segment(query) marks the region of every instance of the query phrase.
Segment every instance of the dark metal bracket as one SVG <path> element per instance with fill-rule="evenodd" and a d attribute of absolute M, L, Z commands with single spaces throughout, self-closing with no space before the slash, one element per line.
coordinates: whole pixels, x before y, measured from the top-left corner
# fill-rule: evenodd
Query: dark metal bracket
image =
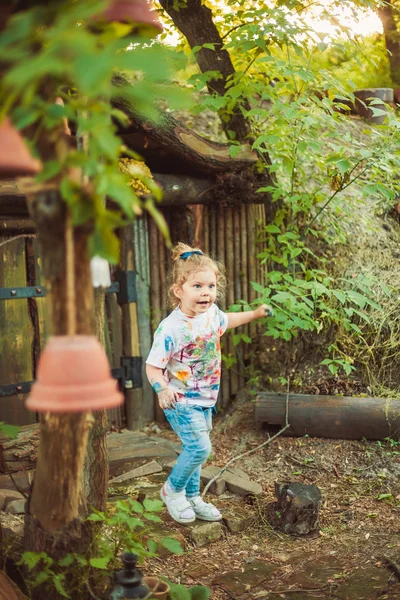
<path fill-rule="evenodd" d="M 117 368 L 111 369 L 112 377 L 118 380 L 121 389 L 129 389 L 142 387 L 142 375 L 141 371 L 142 365 L 142 357 L 121 357 L 121 366 Z M 30 381 L 28 382 L 22 382 L 4 385 L 0 385 L 0 398 L 22 394 L 28 394 L 34 381 Z"/>
<path fill-rule="evenodd" d="M 137 301 L 136 278 L 136 272 L 120 270 L 116 272 L 116 280 L 104 291 L 107 293 L 116 293 L 118 302 L 120 304 L 132 303 Z M 0 300 L 23 299 L 45 297 L 46 295 L 46 291 L 44 286 L 27 286 L 25 287 L 14 287 L 0 288 Z"/>

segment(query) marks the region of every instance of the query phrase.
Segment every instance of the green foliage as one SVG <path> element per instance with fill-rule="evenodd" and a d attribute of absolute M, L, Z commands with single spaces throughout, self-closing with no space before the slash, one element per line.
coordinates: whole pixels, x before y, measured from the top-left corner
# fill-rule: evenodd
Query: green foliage
<path fill-rule="evenodd" d="M 364 336 L 379 318 L 381 307 L 375 296 L 388 297 L 394 292 L 376 279 L 359 273 L 347 278 L 337 278 L 333 266 L 334 249 L 328 250 L 327 245 L 336 246 L 346 241 L 353 232 L 347 225 L 347 217 L 362 209 L 365 202 L 375 202 L 388 210 L 400 193 L 400 181 L 397 175 L 400 168 L 400 123 L 393 111 L 383 112 L 378 100 L 371 106 L 375 115 L 388 114 L 385 124 L 379 127 L 366 124 L 364 128 L 348 118 L 349 103 L 354 102 L 352 91 L 357 87 L 389 85 L 388 63 L 382 41 L 375 38 L 357 40 L 345 26 L 341 27 L 337 38 L 326 41 L 313 30 L 306 19 L 306 2 L 286 2 L 249 5 L 233 0 L 229 4 L 238 6 L 238 11 L 231 10 L 220 26 L 236 69 L 224 98 L 208 98 L 195 109 L 232 112 L 243 99 L 249 99 L 251 106 L 242 112 L 252 124 L 253 147 L 259 154 L 259 170 L 267 169 L 274 176 L 271 184 L 258 190 L 267 202 L 275 202 L 275 216 L 257 242 L 263 248 L 258 257 L 265 269 L 264 282 L 252 284 L 260 299 L 274 307 L 275 316 L 265 320 L 265 335 L 289 341 L 303 332 L 315 332 L 325 337 L 327 357 L 321 362 L 333 375 L 342 370 L 348 375 L 355 369 L 354 361 L 340 344 L 329 344 L 334 331 L 344 331 L 346 336 L 365 344 Z M 205 81 L 193 74 L 191 81 L 200 91 Z M 358 2 L 355 9 L 377 7 L 375 2 Z M 224 363 L 232 364 L 232 357 L 227 356 Z M 341 5 L 332 1 L 332 7 Z"/>
<path fill-rule="evenodd" d="M 119 170 L 118 159 L 127 151 L 118 135 L 115 120 L 126 125 L 126 118 L 121 111 L 110 109 L 110 103 L 117 98 L 134 106 L 136 111 L 152 118 L 156 117 L 155 102 L 159 100 L 179 106 L 186 105 L 187 99 L 179 88 L 169 83 L 175 71 L 182 66 L 182 56 L 140 36 L 127 37 L 129 26 L 115 23 L 95 28 L 95 16 L 101 14 L 107 4 L 102 0 L 88 0 L 84 2 L 66 1 L 36 6 L 29 10 L 15 13 L 0 36 L 0 52 L 2 57 L 3 73 L 0 94 L 0 118 L 8 113 L 21 131 L 29 127 L 32 150 L 44 160 L 44 167 L 38 178 L 40 182 L 51 181 L 59 185 L 62 197 L 70 209 L 74 224 L 79 225 L 89 222 L 94 224 L 90 247 L 92 252 L 114 262 L 118 261 L 118 241 L 114 233 L 115 228 L 125 224 L 143 210 L 156 214 L 153 203 L 149 199 L 143 201 L 128 184 L 130 178 Z M 65 118 L 76 128 L 81 142 L 76 149 L 69 148 L 63 132 L 63 122 Z M 111 198 L 121 210 L 112 212 L 106 208 L 105 197 Z M 54 150 L 52 157 L 44 156 L 44 139 Z M 160 190 L 153 184 L 152 194 L 160 200 Z M 64 100 L 64 107 L 54 102 L 58 96 Z"/>
<path fill-rule="evenodd" d="M 9 425 L 3 422 L 0 422 L 0 434 L 4 435 L 13 439 L 15 439 L 17 436 L 20 428 L 17 426 Z"/>
<path fill-rule="evenodd" d="M 186 588 L 185 586 L 180 584 L 178 585 L 171 582 L 167 580 L 164 581 L 167 581 L 170 587 L 170 600 L 208 600 L 211 596 L 211 592 L 209 588 L 202 586 L 194 586 L 190 588 Z"/>
<path fill-rule="evenodd" d="M 67 598 L 81 598 L 80 594 L 86 593 L 88 584 L 108 576 L 119 567 L 119 557 L 123 551 L 132 552 L 138 556 L 140 560 L 157 555 L 159 545 L 173 553 L 179 555 L 183 553 L 182 547 L 176 539 L 165 537 L 160 539 L 151 529 L 151 523 L 158 523 L 162 522 L 158 514 L 163 510 L 164 504 L 159 500 L 144 499 L 143 504 L 130 498 L 126 501 L 118 500 L 108 513 L 95 510 L 89 515 L 88 520 L 99 525 L 96 536 L 88 555 L 84 556 L 76 553 L 68 553 L 62 559 L 54 560 L 45 553 L 37 553 L 27 552 L 23 553 L 20 563 L 26 566 L 29 571 L 29 576 L 25 579 L 28 589 L 38 587 L 45 592 L 55 587 L 60 594 Z"/>

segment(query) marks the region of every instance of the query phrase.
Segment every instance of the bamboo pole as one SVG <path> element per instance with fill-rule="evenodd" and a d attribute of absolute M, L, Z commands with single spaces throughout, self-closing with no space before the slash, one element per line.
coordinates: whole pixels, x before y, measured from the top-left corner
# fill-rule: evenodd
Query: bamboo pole
<path fill-rule="evenodd" d="M 203 249 L 206 254 L 210 254 L 209 226 L 209 216 L 210 210 L 208 206 L 204 206 L 203 209 Z"/>
<path fill-rule="evenodd" d="M 226 266 L 226 258 L 227 254 L 226 249 L 226 241 L 225 237 L 226 225 L 226 213 L 227 209 L 220 205 L 218 208 L 217 223 L 217 251 L 218 260 Z M 223 366 L 221 380 L 221 390 L 220 395 L 222 408 L 225 408 L 229 404 L 230 396 L 230 378 L 228 369 Z M 222 340 L 222 353 L 226 355 L 229 351 L 228 334 L 225 334 Z M 226 297 L 222 305 L 225 311 L 228 304 L 228 297 Z"/>
<path fill-rule="evenodd" d="M 249 294 L 249 303 L 252 303 L 256 298 L 256 293 L 251 283 L 256 281 L 257 276 L 256 267 L 256 226 L 257 214 L 254 205 L 247 205 L 247 213 L 248 217 L 247 224 L 248 259 Z M 253 338 L 256 333 L 256 325 L 253 321 L 249 326 L 250 337 Z"/>
<path fill-rule="evenodd" d="M 234 250 L 234 301 L 236 302 L 244 297 L 242 295 L 241 282 L 242 275 L 241 270 L 241 230 L 241 206 L 235 206 L 233 210 L 233 228 Z M 244 368 L 243 359 L 242 342 L 234 348 L 234 350 L 237 361 L 236 367 L 238 380 L 238 387 L 242 388 L 245 382 L 243 372 Z M 244 328 L 240 326 L 239 331 L 242 332 Z"/>
<path fill-rule="evenodd" d="M 241 232 L 240 240 L 241 250 L 240 271 L 241 275 L 241 297 L 244 301 L 249 302 L 248 279 L 248 262 L 247 258 L 248 254 L 247 243 L 247 210 L 245 205 L 240 205 Z M 249 334 L 249 326 L 245 325 L 243 328 L 243 333 Z"/>
<path fill-rule="evenodd" d="M 234 248 L 235 247 L 234 238 L 234 208 L 228 207 L 226 210 L 226 237 L 225 241 L 226 255 L 226 262 L 229 282 L 227 303 L 228 307 L 234 303 L 235 297 L 235 284 L 236 276 Z M 230 389 L 230 397 L 234 396 L 237 392 L 239 387 L 238 378 L 237 364 L 233 364 L 229 371 Z M 228 355 L 234 357 L 236 356 L 233 340 L 233 332 L 229 331 L 227 340 L 228 342 Z"/>
<path fill-rule="evenodd" d="M 149 284 L 150 278 L 148 256 L 149 258 L 148 237 L 148 227 L 147 216 L 134 220 L 135 268 L 137 272 L 137 294 L 138 298 L 137 302 L 139 327 L 140 349 L 140 354 L 142 358 L 143 402 L 143 420 L 146 422 L 154 420 L 154 395 L 153 390 L 146 376 L 145 369 L 145 363 L 151 347 L 152 341 L 150 311 L 150 288 Z"/>

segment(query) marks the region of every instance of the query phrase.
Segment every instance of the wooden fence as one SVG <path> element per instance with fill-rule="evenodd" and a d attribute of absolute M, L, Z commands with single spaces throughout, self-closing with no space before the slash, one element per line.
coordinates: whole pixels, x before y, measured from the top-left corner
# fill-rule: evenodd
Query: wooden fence
<path fill-rule="evenodd" d="M 125 252 L 120 268 L 136 270 L 137 301 L 127 305 L 119 305 L 116 293 L 107 293 L 105 299 L 105 330 L 106 350 L 112 368 L 119 369 L 122 355 L 142 356 L 142 387 L 125 390 L 126 402 L 122 408 L 109 411 L 110 427 L 139 426 L 146 422 L 164 419 L 144 372 L 144 362 L 150 349 L 153 333 L 160 320 L 168 314 L 167 301 L 167 274 L 170 262 L 170 256 L 164 240 L 154 222 L 148 216 L 136 220 L 125 234 Z M 259 234 L 265 224 L 264 206 L 251 204 L 236 206 L 192 206 L 193 216 L 194 242 L 226 266 L 228 285 L 226 297 L 219 305 L 225 309 L 238 300 L 252 301 L 257 297 L 250 282 L 263 282 L 263 271 L 255 256 L 264 248 Z M 0 420 L 12 424 L 23 425 L 35 422 L 36 416 L 25 409 L 26 387 L 22 386 L 11 395 L 1 392 L 5 387 L 34 380 L 40 350 L 47 337 L 45 297 L 3 299 L 0 295 Z M 16 225 L 9 234 L 0 217 L 0 289 L 34 286 L 40 290 L 43 284 L 36 240 L 33 233 L 19 233 Z M 234 348 L 232 334 L 223 337 L 223 354 L 229 358 L 235 356 L 238 362 L 229 369 L 223 368 L 219 406 L 225 408 L 244 382 L 244 366 L 246 359 L 246 347 L 240 344 Z M 165 208 L 164 214 L 172 232 L 179 216 L 177 208 Z M 249 325 L 240 329 L 244 333 L 254 335 L 255 325 Z"/>

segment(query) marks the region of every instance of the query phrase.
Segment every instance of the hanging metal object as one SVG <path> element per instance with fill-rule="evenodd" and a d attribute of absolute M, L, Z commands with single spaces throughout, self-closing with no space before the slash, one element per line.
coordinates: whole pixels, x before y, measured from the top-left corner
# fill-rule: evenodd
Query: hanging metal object
<path fill-rule="evenodd" d="M 7 179 L 16 177 L 31 176 L 35 176 L 41 171 L 42 165 L 40 161 L 33 158 L 30 153 L 28 148 L 22 136 L 13 125 L 7 116 L 0 124 L 0 179 Z"/>
<path fill-rule="evenodd" d="M 146 0 L 112 0 L 109 6 L 102 14 L 101 20 L 109 21 L 110 22 L 115 21 L 125 23 L 131 23 L 140 30 L 149 28 L 149 33 L 156 34 L 160 33 L 163 29 L 162 25 L 158 17 L 158 13 L 153 7 L 151 3 Z"/>
<path fill-rule="evenodd" d="M 123 569 L 114 573 L 114 585 L 108 600 L 137 599 L 147 598 L 149 594 L 149 589 L 142 581 L 142 572 L 136 567 L 138 558 L 135 554 L 126 552 L 122 556 Z"/>
<path fill-rule="evenodd" d="M 122 394 L 118 391 L 116 381 L 112 378 L 108 359 L 103 348 L 95 336 L 75 335 L 68 336 L 56 336 L 49 339 L 40 357 L 36 381 L 26 402 L 27 408 L 33 411 L 62 413 L 83 412 L 106 409 L 122 404 L 124 399 Z"/>

